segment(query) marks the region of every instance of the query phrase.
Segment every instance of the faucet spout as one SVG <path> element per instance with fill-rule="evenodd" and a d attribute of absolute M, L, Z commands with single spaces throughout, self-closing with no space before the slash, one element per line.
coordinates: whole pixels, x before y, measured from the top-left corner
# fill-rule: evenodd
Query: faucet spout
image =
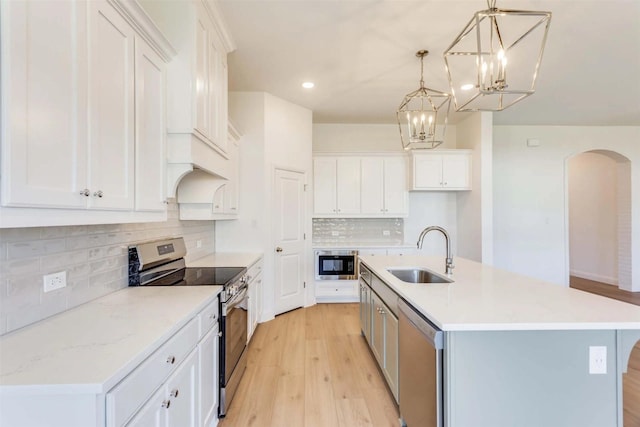
<path fill-rule="evenodd" d="M 439 226 L 430 226 L 421 231 L 417 243 L 417 248 L 420 249 L 422 248 L 423 240 L 427 233 L 431 231 L 438 231 L 442 233 L 445 237 L 446 249 L 446 254 L 445 271 L 447 275 L 452 275 L 454 266 L 453 261 L 451 250 L 450 238 L 446 230 Z"/>

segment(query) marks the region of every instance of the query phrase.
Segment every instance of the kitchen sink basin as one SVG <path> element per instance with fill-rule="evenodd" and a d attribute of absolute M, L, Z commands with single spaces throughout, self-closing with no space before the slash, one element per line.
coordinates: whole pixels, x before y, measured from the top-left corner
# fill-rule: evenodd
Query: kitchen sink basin
<path fill-rule="evenodd" d="M 403 282 L 412 283 L 451 283 L 454 281 L 452 280 L 437 274 L 429 270 L 421 268 L 389 268 L 387 271 Z"/>

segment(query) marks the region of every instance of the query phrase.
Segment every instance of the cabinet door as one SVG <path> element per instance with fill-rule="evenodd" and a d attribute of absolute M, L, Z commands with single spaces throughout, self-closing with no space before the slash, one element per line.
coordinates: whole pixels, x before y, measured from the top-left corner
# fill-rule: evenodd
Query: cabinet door
<path fill-rule="evenodd" d="M 413 189 L 430 189 L 435 188 L 440 189 L 442 186 L 442 167 L 443 169 L 442 158 L 440 155 L 432 154 L 422 154 L 413 156 Z"/>
<path fill-rule="evenodd" d="M 198 382 L 199 380 L 200 417 L 199 426 L 209 426 L 214 418 L 217 417 L 218 389 L 218 377 L 217 373 L 218 369 L 218 326 L 216 325 L 203 339 L 199 344 L 198 348 L 199 356 L 199 369 Z"/>
<path fill-rule="evenodd" d="M 100 1 L 88 2 L 90 10 L 89 17 L 89 124 L 90 128 L 89 149 L 89 183 L 88 187 L 91 191 L 89 207 L 108 209 L 133 209 L 134 203 L 134 31 L 116 10 L 106 2 Z"/>
<path fill-rule="evenodd" d="M 338 214 L 359 214 L 361 205 L 360 194 L 361 196 L 361 173 L 360 158 L 356 157 L 337 158 L 336 167 L 337 184 L 336 209 Z"/>
<path fill-rule="evenodd" d="M 404 157 L 384 158 L 384 214 L 390 216 L 404 216 L 408 215 L 408 202 L 406 168 L 406 160 Z"/>
<path fill-rule="evenodd" d="M 384 317 L 382 313 L 384 305 L 375 293 L 371 292 L 372 320 L 372 327 L 370 344 L 373 352 L 380 366 L 384 368 L 384 339 L 385 333 L 384 326 L 385 328 Z"/>
<path fill-rule="evenodd" d="M 385 209 L 384 200 L 385 196 L 384 192 L 385 186 L 385 160 L 381 157 L 363 157 L 361 161 L 361 214 L 384 215 Z"/>
<path fill-rule="evenodd" d="M 166 417 L 167 413 L 170 408 L 170 402 L 167 406 L 166 389 L 162 386 L 141 409 L 137 413 L 125 427 L 165 427 L 167 421 Z"/>
<path fill-rule="evenodd" d="M 167 416 L 167 427 L 196 427 L 199 414 L 199 408 L 197 399 L 198 395 L 198 353 L 195 349 L 181 365 L 167 382 L 165 386 L 168 398 L 170 401 L 170 406 L 166 412 Z"/>
<path fill-rule="evenodd" d="M 459 154 L 446 154 L 442 156 L 443 174 L 443 187 L 450 189 L 470 189 L 470 166 L 471 156 L 467 153 L 463 153 Z"/>
<path fill-rule="evenodd" d="M 240 176 L 239 171 L 239 148 L 237 142 L 230 141 L 228 144 L 228 149 L 229 161 L 231 164 L 231 172 L 225 193 L 224 208 L 224 212 L 228 214 L 238 214 L 239 188 L 239 180 Z"/>
<path fill-rule="evenodd" d="M 367 341 L 370 341 L 371 321 L 372 312 L 371 309 L 371 292 L 369 287 L 365 283 L 360 282 L 360 317 L 361 329 Z"/>
<path fill-rule="evenodd" d="M 316 158 L 314 161 L 314 168 L 313 172 L 314 180 L 314 212 L 317 214 L 336 214 L 336 186 L 337 188 L 336 162 L 336 158 Z"/>
<path fill-rule="evenodd" d="M 29 206 L 83 208 L 87 199 L 79 193 L 85 188 L 87 127 L 86 114 L 86 38 L 81 36 L 86 33 L 86 2 L 47 2 L 3 1 L 0 5 L 0 24 L 2 45 L 0 62 L 3 66 L 2 87 L 3 117 L 1 141 L 2 147 L 1 166 L 2 174 L 1 203 L 5 206 Z"/>
<path fill-rule="evenodd" d="M 165 198 L 165 171 L 166 159 L 165 136 L 166 131 L 165 118 L 165 70 L 163 60 L 140 38 L 136 36 L 135 51 L 136 55 L 135 60 L 136 95 L 135 100 L 136 109 L 135 166 L 135 210 L 162 211 L 166 209 Z"/>
<path fill-rule="evenodd" d="M 398 400 L 398 320 L 386 306 L 384 307 L 385 329 L 385 362 L 384 371 L 388 380 L 390 388 L 397 402 Z"/>
<path fill-rule="evenodd" d="M 197 3 L 195 34 L 195 83 L 194 87 L 195 117 L 194 129 L 199 132 L 204 136 L 210 135 L 209 122 L 210 113 L 209 94 L 209 68 L 210 64 L 208 52 L 209 46 L 209 22 L 203 5 Z"/>
<path fill-rule="evenodd" d="M 227 133 L 227 108 L 226 104 L 227 100 L 227 77 L 226 62 L 224 59 L 225 53 L 223 48 L 219 46 L 217 39 L 213 36 L 215 32 L 211 31 L 210 34 L 208 56 L 209 54 L 209 113 L 210 133 L 209 137 L 214 144 L 223 151 L 227 151 L 228 146 Z"/>

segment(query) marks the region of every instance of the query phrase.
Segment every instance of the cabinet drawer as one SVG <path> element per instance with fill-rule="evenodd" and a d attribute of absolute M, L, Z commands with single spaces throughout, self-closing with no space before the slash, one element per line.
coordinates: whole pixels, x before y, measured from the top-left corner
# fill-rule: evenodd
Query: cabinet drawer
<path fill-rule="evenodd" d="M 206 334 L 214 325 L 218 324 L 219 311 L 218 298 L 216 299 L 201 311 L 198 316 L 199 326 L 199 339 L 202 339 Z"/>
<path fill-rule="evenodd" d="M 249 268 L 247 272 L 248 282 L 251 283 L 262 271 L 263 266 L 263 262 L 262 258 L 256 262 L 250 267 Z"/>
<path fill-rule="evenodd" d="M 162 383 L 186 357 L 198 342 L 199 323 L 197 318 L 194 318 L 135 369 L 106 395 L 107 427 L 118 427 L 123 425 L 145 402 Z"/>

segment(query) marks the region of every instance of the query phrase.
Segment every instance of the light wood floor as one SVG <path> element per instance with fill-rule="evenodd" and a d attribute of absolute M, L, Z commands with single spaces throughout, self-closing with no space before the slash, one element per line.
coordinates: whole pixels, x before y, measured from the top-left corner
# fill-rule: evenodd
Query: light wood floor
<path fill-rule="evenodd" d="M 623 375 L 624 421 L 624 427 L 640 427 L 640 342 L 638 342 L 631 354 L 627 373 Z M 640 306 L 640 293 L 624 291 L 619 289 L 615 286 L 571 276 L 569 285 L 573 288 L 634 304 Z"/>
<path fill-rule="evenodd" d="M 305 427 L 359 427 L 370 426 L 398 427 L 398 410 L 372 356 L 360 334 L 358 304 L 318 304 L 308 308 L 295 310 L 276 317 L 276 319 L 259 325 L 248 349 L 248 365 L 235 398 L 229 408 L 226 418 L 220 422 L 219 427 L 284 427 L 288 426 Z"/>

